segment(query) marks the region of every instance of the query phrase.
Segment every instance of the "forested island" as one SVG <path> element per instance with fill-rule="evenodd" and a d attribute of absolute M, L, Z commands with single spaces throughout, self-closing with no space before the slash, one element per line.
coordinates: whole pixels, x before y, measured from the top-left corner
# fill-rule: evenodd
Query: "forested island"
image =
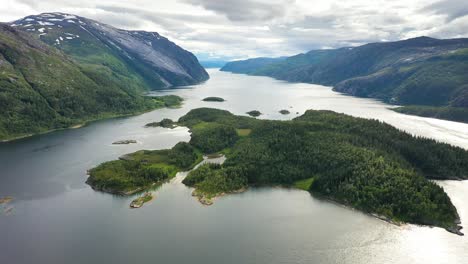
<path fill-rule="evenodd" d="M 145 125 L 145 127 L 156 127 L 171 128 L 171 129 L 176 127 L 176 125 L 173 120 L 166 118 L 165 118 L 159 122 L 152 122 Z"/>
<path fill-rule="evenodd" d="M 226 100 L 220 97 L 207 97 L 205 98 L 201 101 L 214 102 L 223 102 Z"/>
<path fill-rule="evenodd" d="M 414 137 L 380 121 L 357 118 L 328 111 L 309 111 L 291 121 L 259 120 L 244 116 L 236 116 L 224 110 L 201 108 L 191 111 L 179 119 L 178 124 L 190 128 L 191 138 L 190 143 L 180 143 L 171 150 L 138 152 L 118 161 L 111 161 L 91 170 L 88 181 L 94 188 L 109 191 L 111 185 L 114 193 L 126 193 L 132 190 L 141 190 L 173 175 L 177 170 L 190 168 L 200 160 L 201 154 L 222 153 L 228 158 L 223 165 L 203 165 L 194 170 L 183 180 L 184 184 L 195 188 L 196 196 L 209 200 L 219 195 L 241 191 L 250 186 L 290 186 L 306 190 L 317 196 L 332 200 L 395 222 L 405 222 L 443 227 L 452 232 L 459 233 L 459 217 L 456 209 L 443 189 L 429 179 L 468 179 L 468 151 L 429 139 Z M 146 173 L 155 165 L 157 173 Z M 162 167 L 168 168 L 164 174 L 160 172 Z"/>
<path fill-rule="evenodd" d="M 253 110 L 248 112 L 247 113 L 247 114 L 253 117 L 257 117 L 263 114 L 259 111 L 257 110 Z"/>

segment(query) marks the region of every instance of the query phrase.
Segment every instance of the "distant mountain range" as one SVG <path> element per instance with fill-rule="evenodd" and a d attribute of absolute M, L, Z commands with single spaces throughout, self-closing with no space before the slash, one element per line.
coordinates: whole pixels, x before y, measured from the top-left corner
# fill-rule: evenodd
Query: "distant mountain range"
<path fill-rule="evenodd" d="M 401 41 L 374 43 L 361 46 L 327 50 L 316 50 L 279 60 L 275 59 L 261 58 L 231 62 L 226 65 L 220 70 L 253 75 L 268 76 L 279 79 L 294 82 L 305 82 L 333 86 L 334 90 L 356 96 L 377 98 L 389 103 L 405 105 L 419 105 L 418 109 L 430 106 L 443 107 L 444 112 L 455 110 L 459 112 L 468 107 L 468 39 L 452 39 L 442 40 L 426 37 L 420 37 Z M 459 120 L 448 115 L 446 119 Z M 436 110 L 432 116 L 437 116 Z M 416 114 L 420 110 L 411 112 Z"/>
<path fill-rule="evenodd" d="M 200 63 L 203 67 L 207 69 L 210 68 L 221 68 L 225 66 L 228 62 L 223 60 L 201 60 Z"/>
<path fill-rule="evenodd" d="M 209 76 L 193 54 L 183 49 L 157 33 L 151 32 L 122 30 L 86 18 L 60 13 L 46 13 L 35 16 L 29 16 L 9 24 L 0 24 L 0 110 L 0 140 L 62 128 L 86 121 L 110 116 L 140 112 L 161 106 L 162 101 L 142 96 L 144 92 L 155 89 L 194 84 L 207 80 Z"/>
<path fill-rule="evenodd" d="M 226 64 L 225 66 L 221 68 L 221 71 L 225 71 L 237 73 L 249 74 L 256 75 L 257 70 L 261 69 L 264 67 L 278 63 L 279 64 L 284 61 L 285 61 L 287 57 L 273 58 L 268 58 L 262 57 L 260 58 L 256 58 L 239 61 L 235 61 L 227 63 Z"/>

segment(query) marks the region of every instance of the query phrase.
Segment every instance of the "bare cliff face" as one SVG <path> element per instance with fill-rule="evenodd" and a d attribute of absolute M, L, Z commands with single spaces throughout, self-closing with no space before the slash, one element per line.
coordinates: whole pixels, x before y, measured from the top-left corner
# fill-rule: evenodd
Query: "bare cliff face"
<path fill-rule="evenodd" d="M 31 33 L 37 36 L 40 40 L 61 50 L 78 61 L 90 64 L 105 65 L 120 74 L 133 76 L 143 82 L 146 89 L 154 89 L 195 84 L 206 80 L 210 77 L 193 54 L 183 49 L 156 32 L 134 31 L 119 29 L 87 18 L 61 13 L 43 13 L 43 14 L 26 17 L 9 24 L 17 29 Z"/>

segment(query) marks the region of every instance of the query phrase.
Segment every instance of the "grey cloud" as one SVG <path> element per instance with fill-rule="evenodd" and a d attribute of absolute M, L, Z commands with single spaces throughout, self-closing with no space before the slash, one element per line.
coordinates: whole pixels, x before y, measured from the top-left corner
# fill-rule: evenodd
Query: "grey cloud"
<path fill-rule="evenodd" d="M 87 2 L 86 0 L 82 1 L 68 0 L 40 0 L 42 1 L 34 0 L 15 0 L 18 2 L 33 8 L 38 8 L 42 6 L 65 6 L 73 8 L 76 7 L 86 7 L 86 4 L 83 2 Z M 48 10 L 51 11 L 55 11 L 53 10 Z"/>
<path fill-rule="evenodd" d="M 195 5 L 198 5 L 215 12 L 226 15 L 229 20 L 234 21 L 265 21 L 284 16 L 288 7 L 295 3 L 293 0 L 271 0 L 267 1 L 251 0 L 238 0 L 234 2 L 230 1 L 210 0 L 185 0 L 185 2 Z"/>
<path fill-rule="evenodd" d="M 178 14 L 165 13 L 154 11 L 149 11 L 133 8 L 115 6 L 107 5 L 97 5 L 96 7 L 97 9 L 116 14 L 122 19 L 128 16 L 133 16 L 141 22 L 149 21 L 162 26 L 167 30 L 177 31 L 180 33 L 186 32 L 190 30 L 185 24 L 195 23 L 218 24 L 222 23 L 224 19 L 221 17 L 213 15 L 206 15 L 202 16 L 200 15 Z"/>
<path fill-rule="evenodd" d="M 14 19 L 36 13 L 56 11 L 72 13 L 125 29 L 139 29 L 158 32 L 185 48 L 195 53 L 242 58 L 246 57 L 291 55 L 313 49 L 328 47 L 336 48 L 385 40 L 395 40 L 423 35 L 447 38 L 465 36 L 468 23 L 468 9 L 462 0 L 444 0 L 428 6 L 420 5 L 407 5 L 404 1 L 376 3 L 370 0 L 356 4 L 335 0 L 329 0 L 329 5 L 317 2 L 309 4 L 305 1 L 283 0 L 242 0 L 234 1 L 212 0 L 136 0 L 129 1 L 112 0 L 11 0 L 11 7 L 0 5 L 0 13 L 5 20 Z"/>
<path fill-rule="evenodd" d="M 423 11 L 430 12 L 437 14 L 446 15 L 447 21 L 449 22 L 461 17 L 468 15 L 468 4 L 466 0 L 444 0 L 437 2 L 427 6 L 423 8 Z"/>

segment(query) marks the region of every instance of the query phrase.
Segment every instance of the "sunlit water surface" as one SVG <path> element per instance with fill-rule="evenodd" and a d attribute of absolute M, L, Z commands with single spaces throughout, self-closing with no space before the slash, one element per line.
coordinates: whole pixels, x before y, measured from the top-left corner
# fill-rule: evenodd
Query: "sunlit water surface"
<path fill-rule="evenodd" d="M 186 99 L 181 109 L 163 109 L 137 116 L 100 121 L 79 129 L 54 132 L 0 145 L 0 196 L 12 195 L 15 199 L 12 203 L 0 207 L 0 211 L 11 208 L 10 213 L 0 213 L 0 263 L 244 263 L 463 263 L 468 263 L 468 238 L 451 234 L 442 229 L 407 225 L 398 227 L 350 209 L 314 198 L 305 191 L 277 188 L 251 189 L 245 193 L 225 196 L 216 200 L 214 205 L 209 207 L 201 206 L 191 195 L 191 190 L 181 183 L 183 174 L 156 190 L 156 199 L 140 209 L 128 209 L 133 197 L 120 197 L 94 191 L 86 183 L 86 170 L 103 162 L 137 150 L 170 148 L 178 142 L 189 140 L 188 129 L 144 128 L 144 124 L 166 118 L 176 119 L 193 108 L 202 107 L 224 108 L 238 115 L 257 108 L 264 114 L 260 118 L 277 119 L 291 119 L 309 109 L 326 109 L 362 117 L 379 119 L 416 135 L 429 137 L 468 149 L 468 125 L 459 123 L 402 115 L 389 110 L 390 106 L 374 100 L 351 97 L 332 92 L 329 87 L 307 84 L 291 84 L 264 77 L 253 77 L 220 72 L 211 70 L 211 80 L 201 85 L 159 92 L 154 94 L 176 94 Z M 464 225 L 468 220 L 468 182 L 445 181 L 441 183 L 458 209 Z M 221 96 L 228 101 L 221 103 L 200 101 L 206 96 Z M 124 139 L 136 139 L 138 144 L 116 146 L 110 143 Z M 286 108 L 293 114 L 284 116 L 277 112 Z"/>

